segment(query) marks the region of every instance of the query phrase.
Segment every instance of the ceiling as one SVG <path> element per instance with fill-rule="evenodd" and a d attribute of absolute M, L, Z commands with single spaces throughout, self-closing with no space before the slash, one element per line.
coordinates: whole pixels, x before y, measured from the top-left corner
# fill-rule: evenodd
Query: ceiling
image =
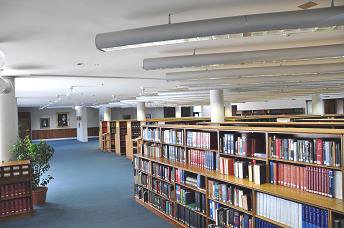
<path fill-rule="evenodd" d="M 67 1 L 57 0 L 28 0 L 24 1 L 2 0 L 0 4 L 0 50 L 6 55 L 6 65 L 1 75 L 16 77 L 16 94 L 19 106 L 26 107 L 32 106 L 39 107 L 49 104 L 56 107 L 62 106 L 110 104 L 112 106 L 125 106 L 132 105 L 136 97 L 146 95 L 145 101 L 155 101 L 150 105 L 195 104 L 205 104 L 209 102 L 208 95 L 209 85 L 191 88 L 181 87 L 181 82 L 166 82 L 165 77 L 166 72 L 184 71 L 189 69 L 160 70 L 148 71 L 142 69 L 143 59 L 179 55 L 192 54 L 196 49 L 196 54 L 230 52 L 312 46 L 344 43 L 344 31 L 306 33 L 289 36 L 271 35 L 267 36 L 236 38 L 228 40 L 207 41 L 105 52 L 97 50 L 94 43 L 95 35 L 101 33 L 168 23 L 168 14 L 172 13 L 172 23 L 220 17 L 271 12 L 298 10 L 298 6 L 306 2 L 305 0 L 182 0 L 165 1 L 157 0 L 145 0 L 143 5 L 133 0 L 120 1 L 102 0 L 95 1 L 87 0 L 71 0 Z M 227 101 L 236 102 L 253 101 L 300 96 L 304 97 L 315 92 L 338 95 L 343 89 L 344 75 L 342 81 L 315 83 L 312 88 L 306 88 L 300 84 L 280 82 L 262 86 L 252 85 L 228 86 L 225 95 Z M 192 90 L 203 91 L 196 95 L 177 94 L 175 99 L 156 96 L 157 92 Z M 331 60 L 319 60 L 305 63 L 301 61 L 284 64 L 305 64 L 327 62 L 344 62 L 344 58 Z M 329 7 L 332 1 L 313 0 L 319 5 L 313 8 Z M 227 68 L 256 66 L 255 63 L 243 66 L 224 66 Z M 335 5 L 344 5 L 344 0 L 336 0 Z M 272 65 L 280 63 L 266 63 L 263 65 Z M 128 100 L 125 104 L 118 100 Z"/>

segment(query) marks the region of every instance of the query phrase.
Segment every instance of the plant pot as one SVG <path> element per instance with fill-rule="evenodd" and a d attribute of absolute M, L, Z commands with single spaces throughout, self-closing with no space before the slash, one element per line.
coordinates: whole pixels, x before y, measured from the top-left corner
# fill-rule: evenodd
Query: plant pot
<path fill-rule="evenodd" d="M 48 187 L 38 187 L 36 190 L 32 191 L 32 201 L 34 205 L 42 205 L 46 203 L 46 196 L 48 189 Z"/>

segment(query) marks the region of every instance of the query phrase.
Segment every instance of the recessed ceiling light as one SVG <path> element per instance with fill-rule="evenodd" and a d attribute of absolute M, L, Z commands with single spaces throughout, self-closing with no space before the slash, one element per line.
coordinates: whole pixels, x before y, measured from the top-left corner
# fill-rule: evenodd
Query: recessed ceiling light
<path fill-rule="evenodd" d="M 313 7 L 317 5 L 318 5 L 318 4 L 312 1 L 308 1 L 310 2 L 307 2 L 303 4 L 298 6 L 300 8 L 305 10 Z"/>
<path fill-rule="evenodd" d="M 79 66 L 84 65 L 84 63 L 80 63 L 82 62 L 76 64 Z"/>

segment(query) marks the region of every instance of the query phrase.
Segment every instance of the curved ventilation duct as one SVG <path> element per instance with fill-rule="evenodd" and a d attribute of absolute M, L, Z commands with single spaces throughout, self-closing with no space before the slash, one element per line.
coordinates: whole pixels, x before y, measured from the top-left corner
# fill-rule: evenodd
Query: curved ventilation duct
<path fill-rule="evenodd" d="M 10 81 L 0 77 L 0 95 L 3 94 L 7 94 L 11 92 L 13 87 L 12 83 Z"/>
<path fill-rule="evenodd" d="M 319 64 L 287 66 L 260 67 L 244 68 L 213 70 L 194 71 L 178 72 L 166 73 L 166 81 L 192 81 L 205 80 L 224 79 L 228 79 L 246 77 L 252 77 L 280 75 L 288 75 L 311 74 L 318 74 L 331 73 L 344 72 L 344 63 L 335 63 L 333 64 Z"/>
<path fill-rule="evenodd" d="M 321 58 L 340 57 L 344 56 L 344 43 L 339 45 L 330 45 L 311 47 L 292 48 L 282 49 L 261 50 L 257 51 L 237 52 L 220 53 L 210 54 L 193 55 L 177 56 L 157 58 L 152 58 L 144 59 L 143 64 L 143 68 L 146 70 L 167 69 L 172 68 L 195 67 L 216 65 L 233 64 L 238 64 L 265 61 L 280 61 L 287 60 L 308 59 Z"/>
<path fill-rule="evenodd" d="M 107 51 L 130 48 L 153 46 L 211 39 L 215 39 L 212 36 L 265 31 L 306 28 L 333 26 L 343 24 L 344 20 L 344 6 L 325 8 L 302 11 L 294 11 L 247 15 L 238 16 L 195 21 L 171 24 L 160 25 L 112 32 L 107 33 L 97 34 L 95 38 L 95 44 L 98 49 L 103 51 Z"/>

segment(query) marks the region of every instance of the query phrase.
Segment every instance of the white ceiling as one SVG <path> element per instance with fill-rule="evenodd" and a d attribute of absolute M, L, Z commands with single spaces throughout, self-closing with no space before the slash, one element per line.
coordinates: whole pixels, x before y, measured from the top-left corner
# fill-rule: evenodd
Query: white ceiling
<path fill-rule="evenodd" d="M 104 53 L 96 49 L 94 42 L 95 34 L 100 33 L 167 23 L 169 13 L 172 13 L 172 23 L 202 19 L 258 13 L 298 10 L 297 6 L 306 2 L 305 0 L 178 0 L 169 1 L 153 0 L 138 1 L 130 0 L 122 1 L 100 0 L 96 1 L 86 0 L 71 0 L 67 1 L 57 0 L 28 0 L 22 1 L 0 0 L 0 48 L 6 56 L 6 65 L 1 75 L 16 76 L 16 92 L 19 106 L 41 106 L 57 99 L 55 106 L 90 105 L 110 102 L 113 95 L 120 99 L 133 99 L 141 94 L 141 87 L 146 87 L 145 91 L 149 96 L 153 92 L 176 89 L 180 83 L 164 81 L 165 73 L 169 70 L 148 71 L 142 70 L 142 62 L 144 58 L 160 57 L 174 55 L 191 54 L 195 48 L 197 53 L 205 53 L 255 50 L 335 44 L 344 43 L 344 31 L 311 33 L 288 36 L 272 36 L 239 38 L 230 40 L 207 41 L 155 47 L 124 50 Z M 244 96 L 231 92 L 230 97 L 236 97 L 236 101 L 272 99 L 271 93 L 263 93 L 259 96 L 254 92 Z M 314 1 L 321 7 L 328 7 L 331 1 L 327 0 Z M 191 103 L 192 99 L 186 98 L 178 101 L 169 100 L 168 103 Z M 197 102 L 202 103 L 208 102 L 207 95 L 201 95 Z M 71 96 L 66 96 L 72 85 L 75 90 Z M 337 0 L 335 5 L 344 5 L 344 0 Z M 64 77 L 67 76 L 90 76 L 86 78 L 80 77 Z M 101 78 L 101 76 L 119 77 L 117 78 Z M 301 95 L 298 93 L 292 93 L 288 96 Z M 340 91 L 342 86 L 333 90 Z M 289 94 L 280 94 L 283 98 Z M 41 77 L 47 75 L 51 77 Z"/>

